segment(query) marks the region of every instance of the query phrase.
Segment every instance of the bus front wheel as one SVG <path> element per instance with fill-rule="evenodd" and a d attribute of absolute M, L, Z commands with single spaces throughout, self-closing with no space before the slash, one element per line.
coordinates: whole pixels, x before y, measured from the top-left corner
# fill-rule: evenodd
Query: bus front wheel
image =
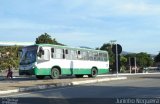
<path fill-rule="evenodd" d="M 59 78 L 60 74 L 60 72 L 58 68 L 53 68 L 51 71 L 50 79 L 51 77 L 51 79 L 55 79 Z"/>
<path fill-rule="evenodd" d="M 91 74 L 87 76 L 94 78 L 97 76 L 98 72 L 96 68 L 92 68 L 91 70 Z"/>

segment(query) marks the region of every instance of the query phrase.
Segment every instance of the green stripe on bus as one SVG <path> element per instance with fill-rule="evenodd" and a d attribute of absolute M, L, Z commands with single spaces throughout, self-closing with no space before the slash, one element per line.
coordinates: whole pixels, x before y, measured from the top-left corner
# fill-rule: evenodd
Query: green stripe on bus
<path fill-rule="evenodd" d="M 77 68 L 73 69 L 67 68 L 62 68 L 61 70 L 61 74 L 63 75 L 67 75 L 82 74 L 87 74 L 85 75 L 91 74 L 91 69 L 85 68 L 87 69 L 83 68 Z M 34 68 L 36 69 L 26 70 L 20 70 L 20 72 L 30 73 L 28 74 L 32 75 L 51 75 L 51 68 Z M 109 72 L 109 70 L 107 69 L 99 69 L 98 72 L 98 74 L 105 74 Z"/>
<path fill-rule="evenodd" d="M 51 68 L 42 68 L 38 69 L 40 68 L 35 68 L 35 75 L 50 75 L 51 72 Z"/>
<path fill-rule="evenodd" d="M 82 68 L 84 69 L 80 68 L 73 69 L 67 68 L 62 68 L 61 70 L 61 74 L 64 75 L 80 74 L 91 74 L 91 69 L 86 69 Z M 50 75 L 51 71 L 51 69 L 49 68 L 43 68 L 39 69 L 36 69 L 35 72 L 36 75 Z M 107 69 L 99 69 L 98 72 L 98 74 L 104 74 L 109 72 L 109 70 Z"/>
<path fill-rule="evenodd" d="M 109 69 L 99 69 L 98 72 L 98 74 L 105 74 L 109 73 Z"/>
<path fill-rule="evenodd" d="M 62 68 L 61 72 L 62 70 L 62 74 L 91 74 L 91 69 L 89 69 L 85 68 L 87 69 L 83 68 L 70 69 L 68 68 Z M 105 74 L 109 72 L 109 70 L 107 69 L 98 69 L 98 74 Z"/>
<path fill-rule="evenodd" d="M 74 69 L 66 68 L 62 68 L 62 74 L 90 74 L 91 72 L 91 70 L 89 69 L 76 68 Z"/>

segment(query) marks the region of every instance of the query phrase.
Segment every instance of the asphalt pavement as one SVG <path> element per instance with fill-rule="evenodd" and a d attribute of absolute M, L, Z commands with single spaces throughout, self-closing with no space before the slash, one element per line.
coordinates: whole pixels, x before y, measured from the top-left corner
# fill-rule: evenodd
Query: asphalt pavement
<path fill-rule="evenodd" d="M 11 101 L 18 102 L 26 104 L 33 104 L 37 103 L 42 104 L 46 103 L 47 104 L 54 104 L 52 103 L 61 104 L 91 104 L 89 103 L 96 104 L 146 104 L 159 104 L 160 102 L 160 74 L 143 74 L 139 75 L 124 75 L 122 76 L 127 76 L 127 80 L 121 80 L 105 82 L 94 83 L 78 85 L 73 86 L 59 87 L 42 90 L 36 91 L 7 94 L 0 97 L 3 97 L 2 101 Z"/>
<path fill-rule="evenodd" d="M 36 91 L 27 92 L 23 92 L 8 94 L 1 96 L 2 97 L 1 101 L 4 102 L 18 104 L 18 103 L 23 104 L 33 104 L 37 103 L 42 104 L 63 104 L 113 104 L 160 104 L 160 74 L 145 74 L 143 75 L 127 75 L 128 78 L 125 80 L 121 80 L 105 82 L 94 83 L 78 85 L 74 86 L 59 87 L 42 90 Z"/>
<path fill-rule="evenodd" d="M 126 80 L 122 80 L 96 83 L 79 85 L 70 87 L 63 87 L 54 89 L 44 90 L 26 93 L 20 93 L 10 96 L 21 97 L 34 97 L 51 98 L 114 98 L 127 97 L 131 97 L 136 98 L 134 97 L 142 98 L 146 97 L 150 98 L 160 98 L 160 76 L 158 75 L 148 75 L 150 76 L 142 75 L 141 76 L 133 77 L 133 76 L 129 78 Z"/>

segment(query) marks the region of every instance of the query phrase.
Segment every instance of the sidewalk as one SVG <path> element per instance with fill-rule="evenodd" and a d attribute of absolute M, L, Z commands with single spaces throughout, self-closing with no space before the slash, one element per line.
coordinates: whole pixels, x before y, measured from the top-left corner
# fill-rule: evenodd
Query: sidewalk
<path fill-rule="evenodd" d="M 0 72 L 0 81 L 6 79 L 7 73 L 7 71 L 2 71 L 4 72 Z M 14 79 L 15 77 L 19 77 L 19 75 L 18 70 L 13 70 L 13 75 Z"/>
<path fill-rule="evenodd" d="M 8 80 L 6 80 L 0 81 L 0 95 L 5 94 L 16 92 L 20 92 L 29 91 L 45 89 L 57 87 L 71 86 L 84 84 L 91 83 L 96 83 L 100 82 L 116 80 L 120 80 L 127 79 L 127 77 L 123 77 L 107 76 L 108 77 L 103 76 L 103 77 L 100 76 L 95 78 L 90 78 L 86 77 L 84 78 L 66 78 L 66 77 L 59 79 L 49 79 L 39 80 L 32 78 L 34 79 L 27 78 L 29 79 L 22 80 L 18 80 L 15 78 Z"/>

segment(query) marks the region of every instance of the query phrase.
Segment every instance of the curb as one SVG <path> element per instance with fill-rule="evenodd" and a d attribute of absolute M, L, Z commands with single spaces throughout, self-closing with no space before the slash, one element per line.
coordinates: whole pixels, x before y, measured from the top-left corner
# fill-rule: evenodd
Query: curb
<path fill-rule="evenodd" d="M 19 92 L 19 89 L 15 89 L 13 90 L 1 91 L 0 90 L 0 94 L 4 94 L 15 93 Z"/>
<path fill-rule="evenodd" d="M 143 75 L 151 75 L 160 74 L 160 72 L 156 72 L 158 73 L 122 73 L 124 74 L 119 73 L 118 76 L 130 76 Z M 96 77 L 104 77 L 113 76 L 117 76 L 117 74 L 109 74 L 107 75 L 99 75 Z"/>
<path fill-rule="evenodd" d="M 0 94 L 7 94 L 21 92 L 31 91 L 40 90 L 52 88 L 61 87 L 70 86 L 79 85 L 93 83 L 103 82 L 117 80 L 123 80 L 128 78 L 126 77 L 116 77 L 114 78 L 105 78 L 97 79 L 82 81 L 75 81 L 67 83 L 59 83 L 52 85 L 44 85 L 34 86 L 21 88 L 15 89 L 14 90 L 0 91 Z"/>
<path fill-rule="evenodd" d="M 123 80 L 128 78 L 126 77 L 117 77 L 115 78 L 105 78 L 93 80 L 83 81 L 79 81 L 71 82 L 72 85 L 79 85 L 83 84 L 94 83 L 103 82 L 117 80 Z"/>

